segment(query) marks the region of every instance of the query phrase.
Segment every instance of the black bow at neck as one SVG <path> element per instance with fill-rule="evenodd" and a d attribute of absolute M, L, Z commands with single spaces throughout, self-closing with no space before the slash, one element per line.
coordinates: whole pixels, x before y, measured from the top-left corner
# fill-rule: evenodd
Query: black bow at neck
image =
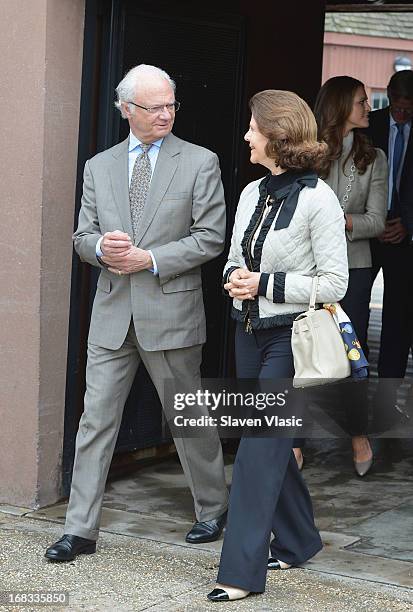
<path fill-rule="evenodd" d="M 284 201 L 282 205 L 274 226 L 274 230 L 280 230 L 288 227 L 294 214 L 297 205 L 300 192 L 305 187 L 315 188 L 318 180 L 318 175 L 313 171 L 306 170 L 292 173 L 291 179 L 291 183 L 275 191 L 272 196 L 277 203 Z M 271 174 L 269 174 L 259 183 L 260 200 L 267 197 L 267 187 Z"/>

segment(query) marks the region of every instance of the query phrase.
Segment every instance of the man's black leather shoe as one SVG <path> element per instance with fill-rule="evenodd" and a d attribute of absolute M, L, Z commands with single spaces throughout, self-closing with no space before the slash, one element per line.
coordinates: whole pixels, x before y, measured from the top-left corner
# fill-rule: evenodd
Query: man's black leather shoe
<path fill-rule="evenodd" d="M 91 554 L 96 552 L 96 541 L 69 534 L 64 534 L 62 538 L 46 550 L 45 557 L 53 561 L 70 561 L 80 554 Z"/>
<path fill-rule="evenodd" d="M 215 519 L 201 522 L 196 522 L 185 538 L 186 542 L 193 544 L 212 542 L 218 539 L 222 533 L 223 530 L 226 523 L 227 516 L 227 512 L 226 512 Z"/>

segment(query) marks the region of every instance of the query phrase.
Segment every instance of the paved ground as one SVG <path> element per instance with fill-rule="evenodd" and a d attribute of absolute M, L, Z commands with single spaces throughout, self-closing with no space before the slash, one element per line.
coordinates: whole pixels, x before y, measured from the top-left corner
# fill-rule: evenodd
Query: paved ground
<path fill-rule="evenodd" d="M 0 506 L 0 600 L 2 590 L 69 592 L 70 605 L 61 607 L 0 606 L 0 610 L 45 610 L 102 611 L 201 612 L 215 609 L 220 606 L 207 601 L 205 596 L 213 587 L 219 561 L 220 542 L 195 547 L 185 544 L 184 537 L 193 520 L 191 499 L 178 462 L 172 460 L 137 469 L 134 474 L 109 482 L 106 492 L 97 554 L 81 557 L 69 564 L 49 563 L 43 556 L 45 548 L 61 535 L 66 507 L 65 502 L 39 511 Z M 413 610 L 413 440 L 373 440 L 375 462 L 372 471 L 363 479 L 356 477 L 352 464 L 350 441 L 310 441 L 305 450 L 306 461 L 304 474 L 313 498 L 316 518 L 324 543 L 324 550 L 302 568 L 269 574 L 266 593 L 222 606 L 226 610 L 292 612 L 384 612 Z M 379 308 L 373 308 L 371 348 L 374 361 L 378 347 Z M 233 457 L 227 452 L 227 478 L 230 483 Z"/>
<path fill-rule="evenodd" d="M 60 504 L 38 511 L 0 506 L 0 590 L 69 591 L 70 598 L 69 610 L 183 612 L 212 610 L 214 605 L 204 598 L 212 588 L 217 570 L 221 541 L 197 547 L 184 544 L 184 536 L 193 521 L 191 500 L 178 462 L 174 459 L 142 468 L 132 475 L 109 483 L 105 497 L 101 534 L 97 554 L 80 557 L 70 564 L 52 564 L 43 558 L 44 549 L 61 535 L 66 505 Z M 313 443 L 307 447 L 304 473 L 313 496 L 316 516 L 325 546 L 323 551 L 302 568 L 269 574 L 266 594 L 229 604 L 232 610 L 303 612 L 362 611 L 413 611 L 413 469 L 413 443 L 396 439 L 391 443 L 375 442 L 376 466 L 364 480 L 354 475 L 348 441 Z M 37 608 L 0 606 L 0 610 L 42 610 Z M 227 478 L 231 479 L 231 456 L 227 455 Z M 47 606 L 48 610 L 63 609 Z"/>
<path fill-rule="evenodd" d="M 48 563 L 42 556 L 44 548 L 60 534 L 60 526 L 49 522 L 2 514 L 0 520 L 0 590 L 47 591 L 69 591 L 70 603 L 66 610 L 112 611 L 193 612 L 213 610 L 216 605 L 207 601 L 205 595 L 213 586 L 219 555 L 210 551 L 108 533 L 101 534 L 98 554 L 80 557 L 74 562 L 67 564 Z M 266 594 L 229 604 L 231 610 L 252 611 L 308 612 L 312 610 L 319 612 L 346 611 L 407 611 L 413 608 L 413 593 L 407 589 L 392 587 L 363 580 L 351 579 L 303 569 L 270 573 Z M 53 606 L 42 608 L 17 606 L 13 607 L 0 606 L 0 610 L 63 610 Z"/>

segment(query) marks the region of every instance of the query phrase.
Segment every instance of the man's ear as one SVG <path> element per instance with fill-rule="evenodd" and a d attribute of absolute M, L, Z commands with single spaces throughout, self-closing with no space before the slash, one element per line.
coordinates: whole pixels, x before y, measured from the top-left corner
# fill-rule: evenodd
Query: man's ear
<path fill-rule="evenodd" d="M 121 103 L 122 111 L 123 111 L 122 114 L 127 118 L 129 118 L 131 115 L 130 106 L 128 103 L 124 102 Z"/>

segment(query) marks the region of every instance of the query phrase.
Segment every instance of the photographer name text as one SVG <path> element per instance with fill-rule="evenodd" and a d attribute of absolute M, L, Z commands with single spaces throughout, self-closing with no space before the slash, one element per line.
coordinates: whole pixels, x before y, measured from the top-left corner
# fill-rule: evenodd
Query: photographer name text
<path fill-rule="evenodd" d="M 286 427 L 302 427 L 303 423 L 301 418 L 297 418 L 294 416 L 287 418 L 282 418 L 275 415 L 250 418 L 239 418 L 228 415 L 223 415 L 217 418 L 211 416 L 189 417 L 185 417 L 181 415 L 174 416 L 174 425 L 177 427 L 215 427 L 219 426 L 224 427 L 275 427 L 279 428 Z"/>

